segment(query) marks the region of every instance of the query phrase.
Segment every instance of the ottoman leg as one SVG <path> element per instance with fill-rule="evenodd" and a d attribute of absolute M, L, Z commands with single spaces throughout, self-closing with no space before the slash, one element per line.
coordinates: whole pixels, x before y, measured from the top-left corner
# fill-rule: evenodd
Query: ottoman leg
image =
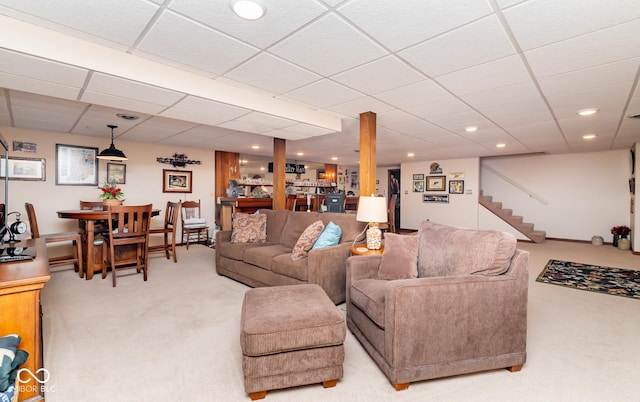
<path fill-rule="evenodd" d="M 337 384 L 338 379 L 336 379 L 332 380 L 324 381 L 322 384 L 324 388 L 328 388 L 335 387 Z"/>
<path fill-rule="evenodd" d="M 265 390 L 266 391 L 261 391 L 250 393 L 249 395 L 252 401 L 255 400 L 265 399 L 267 391 Z"/>

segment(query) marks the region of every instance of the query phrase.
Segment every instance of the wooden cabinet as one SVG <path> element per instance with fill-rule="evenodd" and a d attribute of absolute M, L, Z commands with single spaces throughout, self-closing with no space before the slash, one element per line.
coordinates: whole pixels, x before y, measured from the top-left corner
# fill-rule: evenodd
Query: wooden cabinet
<path fill-rule="evenodd" d="M 36 254 L 33 260 L 14 262 L 0 263 L 0 336 L 14 333 L 20 335 L 22 339 L 19 348 L 29 352 L 29 358 L 22 367 L 28 369 L 33 373 L 43 367 L 40 297 L 40 291 L 48 281 L 50 277 L 46 247 L 43 239 L 22 240 L 18 245 L 24 247 L 35 248 Z M 18 397 L 19 401 L 31 401 L 40 400 L 40 384 L 30 377 L 25 375 L 24 379 L 28 381 L 20 385 Z"/>

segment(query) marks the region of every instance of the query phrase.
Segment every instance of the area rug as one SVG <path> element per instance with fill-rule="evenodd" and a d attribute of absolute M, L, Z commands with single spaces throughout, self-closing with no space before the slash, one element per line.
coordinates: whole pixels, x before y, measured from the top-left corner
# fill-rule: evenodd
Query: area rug
<path fill-rule="evenodd" d="M 549 260 L 546 266 L 536 280 L 539 282 L 564 286 L 576 289 L 640 299 L 640 271 L 627 269 L 605 267 L 587 264 L 556 260 Z"/>

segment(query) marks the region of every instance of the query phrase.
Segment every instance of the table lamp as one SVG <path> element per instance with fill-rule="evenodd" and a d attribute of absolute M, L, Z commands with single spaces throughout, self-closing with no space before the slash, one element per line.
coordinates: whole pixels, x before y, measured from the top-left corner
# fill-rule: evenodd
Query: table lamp
<path fill-rule="evenodd" d="M 378 224 L 380 223 L 387 222 L 387 210 L 386 199 L 383 197 L 376 197 L 372 195 L 370 196 L 360 196 L 357 211 L 356 220 L 362 222 L 368 222 L 368 228 L 366 232 L 366 238 L 367 248 L 371 250 L 377 250 L 381 248 L 382 234 Z"/>

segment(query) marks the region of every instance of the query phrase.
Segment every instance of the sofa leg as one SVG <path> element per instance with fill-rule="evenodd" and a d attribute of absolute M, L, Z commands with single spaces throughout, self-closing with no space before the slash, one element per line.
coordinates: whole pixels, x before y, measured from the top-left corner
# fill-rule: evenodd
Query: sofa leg
<path fill-rule="evenodd" d="M 517 372 L 521 370 L 523 366 L 523 364 L 518 365 L 505 368 L 511 372 Z"/>
<path fill-rule="evenodd" d="M 337 384 L 338 379 L 336 379 L 332 380 L 324 381 L 322 384 L 324 388 L 328 388 L 335 387 Z"/>
<path fill-rule="evenodd" d="M 400 391 L 408 389 L 410 383 L 402 383 L 400 384 L 392 384 L 396 390 L 396 391 Z"/>
<path fill-rule="evenodd" d="M 255 400 L 265 399 L 267 391 L 265 390 L 266 391 L 262 391 L 254 392 L 250 393 L 249 395 L 252 401 Z"/>

